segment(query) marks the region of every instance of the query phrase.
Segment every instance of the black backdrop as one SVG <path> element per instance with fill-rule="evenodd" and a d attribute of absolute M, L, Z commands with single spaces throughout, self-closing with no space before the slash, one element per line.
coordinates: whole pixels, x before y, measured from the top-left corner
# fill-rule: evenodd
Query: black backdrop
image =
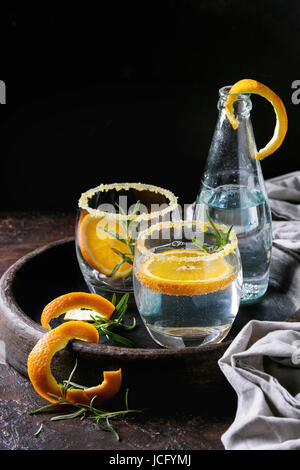
<path fill-rule="evenodd" d="M 86 4 L 73 4 L 68 8 L 40 2 L 38 7 L 12 6 L 0 14 L 1 42 L 0 79 L 6 82 L 8 103 L 0 108 L 1 167 L 1 210 L 74 210 L 80 193 L 103 182 L 137 181 L 159 185 L 173 190 L 180 198 L 181 203 L 192 202 L 197 193 L 204 164 L 217 117 L 218 88 L 244 78 L 254 78 L 270 86 L 285 102 L 289 119 L 289 129 L 284 145 L 271 157 L 263 161 L 262 166 L 265 178 L 298 169 L 298 140 L 300 124 L 300 106 L 292 103 L 292 82 L 300 78 L 299 62 L 300 2 L 295 0 L 269 0 L 251 1 L 229 0 L 129 1 L 114 1 Z M 275 120 L 271 106 L 255 95 L 253 101 L 252 121 L 258 147 L 263 146 L 271 136 Z"/>

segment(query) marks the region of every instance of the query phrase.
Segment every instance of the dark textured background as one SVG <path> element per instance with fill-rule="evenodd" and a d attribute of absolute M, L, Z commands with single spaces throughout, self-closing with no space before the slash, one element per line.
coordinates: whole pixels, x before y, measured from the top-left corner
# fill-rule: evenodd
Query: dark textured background
<path fill-rule="evenodd" d="M 197 193 L 204 164 L 217 117 L 217 93 L 219 88 L 243 78 L 254 78 L 268 85 L 281 96 L 286 106 L 289 118 L 289 132 L 281 149 L 261 164 L 266 178 L 298 169 L 298 144 L 300 121 L 300 107 L 291 103 L 292 82 L 300 78 L 299 62 L 300 2 L 295 0 L 240 1 L 236 0 L 189 0 L 171 1 L 161 0 L 156 2 L 99 2 L 98 10 L 81 4 L 64 9 L 53 4 L 40 3 L 38 8 L 13 6 L 2 12 L 0 21 L 1 49 L 0 78 L 7 84 L 7 105 L 0 108 L 1 174 L 1 210 L 40 209 L 74 210 L 80 193 L 102 182 L 138 181 L 160 185 L 174 191 L 183 203 L 193 201 Z M 253 97 L 252 120 L 258 147 L 263 146 L 271 136 L 275 122 L 272 108 L 259 97 Z"/>

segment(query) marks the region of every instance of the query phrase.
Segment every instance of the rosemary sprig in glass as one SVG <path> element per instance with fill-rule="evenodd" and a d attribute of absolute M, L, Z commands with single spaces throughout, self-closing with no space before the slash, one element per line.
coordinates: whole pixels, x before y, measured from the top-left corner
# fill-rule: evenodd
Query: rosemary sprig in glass
<path fill-rule="evenodd" d="M 129 294 L 127 293 L 121 298 L 119 302 L 115 307 L 115 309 L 113 313 L 109 319 L 105 319 L 105 318 L 99 315 L 90 315 L 93 321 L 92 325 L 98 330 L 99 336 L 106 336 L 107 340 L 111 339 L 126 346 L 131 347 L 135 347 L 135 343 L 131 340 L 120 335 L 112 331 L 112 330 L 116 328 L 120 328 L 124 330 L 129 331 L 135 328 L 136 324 L 135 318 L 134 317 L 132 325 L 127 325 L 122 322 L 123 317 L 127 309 L 128 304 Z M 115 305 L 116 303 L 116 294 L 113 294 L 111 302 Z"/>
<path fill-rule="evenodd" d="M 135 250 L 135 238 L 132 237 L 133 230 L 132 229 L 132 224 L 136 222 L 133 220 L 129 220 L 125 221 L 121 221 L 124 230 L 125 236 L 121 236 L 117 233 L 111 230 L 106 227 L 101 227 L 99 224 L 99 228 L 110 235 L 126 245 L 129 249 L 129 253 L 124 253 L 117 249 L 111 248 L 116 254 L 120 256 L 120 260 L 114 267 L 108 276 L 108 277 L 112 277 L 120 268 L 124 263 L 127 263 L 133 265 L 134 254 Z M 137 201 L 131 214 L 134 216 L 139 214 L 140 202 L 141 201 Z M 115 203 L 119 211 L 123 215 L 127 215 L 123 208 L 119 204 Z"/>
<path fill-rule="evenodd" d="M 208 253 L 214 253 L 219 251 L 227 244 L 229 239 L 230 233 L 233 227 L 233 225 L 231 225 L 224 237 L 219 230 L 217 228 L 211 219 L 208 214 L 208 211 L 206 211 L 206 215 L 209 222 L 214 232 L 214 233 L 206 231 L 203 233 L 215 239 L 214 243 L 213 245 L 209 245 L 201 242 L 195 238 L 192 239 L 193 243 L 200 247 L 200 248 Z"/>
<path fill-rule="evenodd" d="M 137 413 L 143 410 L 139 410 L 129 409 L 128 400 L 128 389 L 126 390 L 125 397 L 125 409 L 118 411 L 108 411 L 97 408 L 93 405 L 96 396 L 93 397 L 88 405 L 84 404 L 70 402 L 66 399 L 67 391 L 68 389 L 75 388 L 86 389 L 87 387 L 73 383 L 72 378 L 77 367 L 77 359 L 75 365 L 68 379 L 63 381 L 64 382 L 60 386 L 62 396 L 59 396 L 49 393 L 49 397 L 56 398 L 57 402 L 48 404 L 36 410 L 30 411 L 28 415 L 34 415 L 53 412 L 53 408 L 57 407 L 57 405 L 67 405 L 76 409 L 68 414 L 63 414 L 49 418 L 53 421 L 72 419 L 79 417 L 81 421 L 85 419 L 94 419 L 99 429 L 106 431 L 112 432 L 116 439 L 120 440 L 119 435 L 108 419 L 119 417 L 123 417 L 130 413 Z M 39 429 L 35 434 L 36 437 L 42 431 L 42 424 Z M 103 420 L 105 421 L 105 426 L 101 425 Z"/>

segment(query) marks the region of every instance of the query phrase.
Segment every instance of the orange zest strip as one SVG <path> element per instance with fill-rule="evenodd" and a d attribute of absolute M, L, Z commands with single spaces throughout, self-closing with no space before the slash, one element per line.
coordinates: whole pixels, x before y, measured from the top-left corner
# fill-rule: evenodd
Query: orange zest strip
<path fill-rule="evenodd" d="M 80 403 L 89 404 L 92 398 L 96 396 L 94 403 L 99 404 L 109 400 L 115 395 L 117 394 L 120 388 L 122 380 L 121 368 L 116 371 L 104 371 L 103 374 L 104 379 L 102 383 L 97 386 L 93 387 L 83 390 L 76 389 L 72 389 L 67 392 L 67 399 L 73 403 Z"/>
<path fill-rule="evenodd" d="M 96 328 L 86 322 L 78 321 L 71 321 L 63 324 L 45 334 L 38 342 L 28 356 L 27 367 L 29 378 L 34 388 L 38 394 L 52 403 L 58 402 L 54 397 L 49 396 L 49 393 L 62 398 L 61 390 L 51 372 L 51 362 L 52 358 L 56 352 L 64 348 L 71 338 L 83 340 L 88 342 L 97 343 L 99 338 Z M 103 371 L 104 381 L 97 386 L 91 387 L 84 390 L 80 389 L 68 389 L 65 398 L 69 401 L 73 403 L 89 404 L 92 398 L 96 396 L 94 403 L 102 403 L 113 397 L 119 390 L 121 385 L 122 379 L 121 369 L 114 371 Z"/>
<path fill-rule="evenodd" d="M 273 153 L 281 146 L 287 132 L 288 124 L 288 120 L 285 107 L 280 97 L 273 92 L 270 88 L 255 80 L 249 79 L 242 79 L 234 84 L 231 88 L 226 102 L 226 114 L 234 130 L 238 129 L 238 121 L 234 115 L 234 110 L 233 106 L 238 97 L 237 94 L 246 93 L 258 94 L 268 100 L 272 105 L 274 109 L 276 117 L 276 123 L 273 136 L 266 146 L 258 151 L 254 158 L 261 160 Z"/>
<path fill-rule="evenodd" d="M 100 295 L 82 292 L 72 292 L 58 297 L 49 303 L 44 309 L 41 316 L 41 323 L 44 328 L 50 329 L 49 323 L 51 319 L 56 318 L 62 314 L 70 310 L 84 308 L 91 309 L 105 318 L 109 319 L 116 307 L 109 301 Z"/>

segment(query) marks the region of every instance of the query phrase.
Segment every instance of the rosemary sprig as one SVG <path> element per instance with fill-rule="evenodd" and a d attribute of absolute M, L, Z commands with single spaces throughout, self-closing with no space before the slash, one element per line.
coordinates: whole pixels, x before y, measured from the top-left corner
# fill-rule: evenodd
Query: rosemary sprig
<path fill-rule="evenodd" d="M 34 433 L 34 437 L 37 437 L 39 435 L 43 428 L 43 424 L 41 424 L 38 430 Z"/>
<path fill-rule="evenodd" d="M 209 232 L 205 232 L 203 233 L 215 239 L 215 241 L 213 245 L 209 245 L 201 242 L 195 238 L 192 239 L 193 243 L 200 247 L 200 248 L 208 253 L 214 253 L 220 251 L 227 244 L 229 239 L 230 233 L 233 227 L 233 225 L 232 224 L 224 237 L 219 230 L 217 228 L 211 219 L 208 214 L 208 211 L 206 211 L 206 215 L 209 222 L 211 226 L 214 231 L 214 233 Z"/>
<path fill-rule="evenodd" d="M 49 419 L 53 421 L 72 419 L 80 417 L 81 421 L 85 419 L 95 419 L 99 429 L 111 432 L 117 440 L 120 440 L 119 435 L 108 419 L 125 416 L 130 413 L 137 413 L 143 411 L 141 410 L 129 409 L 128 400 L 128 389 L 126 390 L 125 397 L 125 409 L 118 411 L 106 411 L 96 408 L 93 404 L 96 396 L 93 397 L 88 405 L 77 403 L 72 403 L 66 399 L 66 394 L 68 389 L 73 387 L 72 377 L 77 367 L 77 361 L 68 379 L 63 381 L 63 386 L 61 384 L 62 396 L 58 396 L 50 393 L 48 395 L 57 400 L 55 403 L 51 403 L 30 412 L 27 414 L 34 415 L 52 412 L 51 409 L 57 407 L 57 405 L 68 405 L 76 410 L 66 414 L 57 415 Z M 43 426 L 42 423 L 38 430 L 34 435 L 36 438 L 41 431 Z M 104 426 L 100 423 L 105 419 L 106 426 Z M 86 387 L 77 385 L 76 388 L 88 388 Z"/>
<path fill-rule="evenodd" d="M 101 227 L 99 224 L 99 228 L 110 235 L 126 245 L 129 249 L 130 253 L 124 253 L 114 248 L 111 248 L 114 252 L 120 256 L 120 260 L 114 267 L 108 276 L 109 277 L 113 277 L 120 268 L 125 262 L 129 264 L 133 265 L 134 254 L 135 250 L 135 239 L 132 235 L 132 225 L 134 222 L 134 220 L 128 220 L 125 222 L 121 221 L 125 232 L 125 236 L 121 236 L 117 233 L 111 230 L 106 227 Z M 134 207 L 132 214 L 134 215 L 138 215 L 140 206 L 140 201 L 137 201 Z M 126 215 L 126 213 L 122 207 L 119 204 L 115 203 L 121 214 Z"/>
<path fill-rule="evenodd" d="M 92 325 L 97 329 L 100 336 L 106 336 L 107 340 L 111 339 L 128 347 L 135 347 L 135 343 L 131 340 L 120 335 L 112 331 L 114 329 L 118 327 L 124 330 L 129 331 L 135 328 L 136 324 L 135 318 L 134 317 L 132 325 L 127 325 L 122 322 L 123 317 L 127 309 L 128 304 L 129 294 L 123 295 L 118 304 L 117 304 L 113 313 L 109 319 L 105 319 L 105 318 L 99 315 L 95 315 L 91 317 L 93 321 Z M 116 301 L 116 296 L 114 293 L 112 300 L 114 306 Z"/>

